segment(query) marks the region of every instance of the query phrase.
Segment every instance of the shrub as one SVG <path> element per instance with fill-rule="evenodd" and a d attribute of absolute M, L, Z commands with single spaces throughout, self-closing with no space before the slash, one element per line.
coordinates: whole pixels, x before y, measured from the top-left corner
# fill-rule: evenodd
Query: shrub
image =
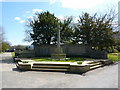
<path fill-rule="evenodd" d="M 30 61 L 22 61 L 22 63 L 28 63 Z"/>
<path fill-rule="evenodd" d="M 114 53 L 118 53 L 119 51 L 116 49 L 113 50 Z"/>
<path fill-rule="evenodd" d="M 15 57 L 15 52 L 10 52 L 12 53 L 12 57 Z"/>
<path fill-rule="evenodd" d="M 77 62 L 77 64 L 82 64 L 82 61 L 78 61 L 80 62 Z"/>

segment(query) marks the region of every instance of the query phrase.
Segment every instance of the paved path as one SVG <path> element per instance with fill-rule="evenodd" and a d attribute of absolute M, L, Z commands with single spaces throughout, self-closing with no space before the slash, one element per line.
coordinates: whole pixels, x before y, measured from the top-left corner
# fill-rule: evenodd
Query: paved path
<path fill-rule="evenodd" d="M 2 87 L 5 88 L 118 88 L 118 64 L 114 65 L 107 66 L 90 71 L 85 74 L 85 76 L 77 74 L 73 74 L 61 72 L 51 72 L 33 71 L 22 71 L 18 70 L 13 62 L 13 59 L 11 57 L 11 53 L 4 53 L 3 56 L 2 63 L 0 60 L 0 64 L 2 64 L 2 70 L 0 72 L 2 72 Z"/>

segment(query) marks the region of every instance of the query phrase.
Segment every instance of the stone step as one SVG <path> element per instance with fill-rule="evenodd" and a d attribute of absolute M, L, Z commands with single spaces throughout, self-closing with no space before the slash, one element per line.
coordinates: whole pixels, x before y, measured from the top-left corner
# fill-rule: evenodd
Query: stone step
<path fill-rule="evenodd" d="M 98 65 L 90 67 L 90 71 L 91 70 L 104 66 L 101 64 L 99 65 Z"/>
<path fill-rule="evenodd" d="M 32 70 L 36 70 L 45 71 L 60 71 L 63 72 L 61 71 L 66 72 L 70 70 L 68 69 L 56 69 L 44 68 L 32 68 Z"/>
<path fill-rule="evenodd" d="M 52 62 L 40 62 L 38 63 L 34 63 L 32 67 L 32 70 L 36 70 L 47 71 L 69 71 L 70 65 L 69 63 L 65 63 L 57 62 L 58 63 Z"/>
<path fill-rule="evenodd" d="M 15 63 L 16 67 L 19 68 L 19 64 L 17 63 Z"/>
<path fill-rule="evenodd" d="M 96 62 L 98 63 L 94 63 L 90 64 L 90 67 L 98 65 L 99 65 L 103 64 L 100 62 Z"/>
<path fill-rule="evenodd" d="M 52 69 L 56 68 L 65 69 L 69 69 L 69 66 L 59 66 L 53 65 L 55 66 L 45 65 L 33 65 L 32 68 L 54 68 Z"/>
<path fill-rule="evenodd" d="M 101 61 L 92 61 L 87 63 L 88 64 L 92 64 L 97 63 L 101 63 Z"/>
<path fill-rule="evenodd" d="M 42 65 L 40 66 L 44 65 L 43 66 L 45 65 L 50 66 L 70 66 L 70 64 L 58 63 L 34 63 L 33 66 L 35 65 L 36 66 Z"/>

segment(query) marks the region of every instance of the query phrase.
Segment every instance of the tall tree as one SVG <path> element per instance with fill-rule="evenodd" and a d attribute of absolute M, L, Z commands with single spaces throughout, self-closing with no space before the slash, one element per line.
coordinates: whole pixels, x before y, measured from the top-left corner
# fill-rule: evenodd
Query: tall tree
<path fill-rule="evenodd" d="M 3 27 L 0 26 L 0 52 L 4 51 L 2 49 L 2 43 L 4 38 Z"/>
<path fill-rule="evenodd" d="M 60 25 L 61 37 L 61 42 L 64 43 L 70 43 L 71 40 L 73 36 L 73 32 L 72 28 L 73 30 L 72 23 L 73 18 L 72 17 L 68 17 L 66 18 L 62 21 L 60 21 Z"/>
<path fill-rule="evenodd" d="M 81 16 L 79 16 L 78 24 L 77 27 L 74 28 L 76 29 L 74 33 L 75 35 L 75 41 L 76 43 L 81 42 L 83 43 L 81 44 L 89 45 L 93 44 L 91 42 L 93 38 L 93 34 L 92 36 L 93 31 L 94 27 L 93 29 L 94 25 L 94 22 L 93 17 L 92 17 L 87 13 L 85 13 Z"/>
<path fill-rule="evenodd" d="M 98 50 L 108 50 L 106 49 L 114 45 L 115 43 L 115 41 L 113 37 L 114 33 L 112 30 L 111 21 L 112 23 L 113 18 L 109 17 L 111 18 L 108 18 L 107 15 L 106 13 L 105 15 L 101 17 L 97 17 L 97 14 L 95 14 L 92 16 L 91 16 L 87 13 L 83 13 L 83 15 L 79 17 L 79 22 L 76 28 L 75 27 L 75 32 L 74 34 L 78 36 L 76 37 L 80 38 L 74 41 L 77 42 L 81 42 L 82 44 L 89 45 L 93 47 Z"/>
<path fill-rule="evenodd" d="M 10 47 L 10 44 L 8 42 L 4 42 L 3 40 L 2 45 L 2 52 L 4 52 L 6 50 Z"/>
<path fill-rule="evenodd" d="M 55 37 L 56 39 L 56 32 L 58 25 L 58 19 L 53 15 L 55 14 L 51 14 L 51 13 L 47 11 L 47 12 L 40 13 L 36 14 L 37 16 L 38 17 L 33 19 L 35 20 L 30 20 L 28 25 L 31 29 L 32 33 L 31 31 L 30 34 L 31 37 L 34 41 L 34 43 L 45 44 L 50 44 L 54 39 Z"/>
<path fill-rule="evenodd" d="M 4 52 L 6 50 L 10 47 L 10 43 L 6 40 L 4 34 L 5 34 L 4 31 L 3 27 L 0 26 L 0 52 Z"/>
<path fill-rule="evenodd" d="M 118 50 L 120 53 L 120 31 L 118 31 L 114 36 L 114 37 L 116 41 L 115 43 L 115 47 L 114 48 Z"/>
<path fill-rule="evenodd" d="M 69 17 L 67 18 L 62 21 L 49 12 L 47 11 L 48 12 L 39 13 L 38 12 L 37 17 L 32 20 L 27 21 L 29 22 L 27 26 L 31 29 L 30 30 L 26 30 L 26 34 L 27 33 L 29 37 L 26 38 L 26 41 L 29 41 L 34 40 L 34 43 L 43 44 L 56 44 L 57 42 L 57 30 L 60 29 L 61 37 L 61 42 L 64 43 L 69 42 L 70 39 L 72 34 L 72 29 L 70 25 L 72 21 L 72 17 Z"/>
<path fill-rule="evenodd" d="M 2 31 L 2 27 L 0 25 L 0 52 L 2 52 L 2 39 L 3 35 Z"/>
<path fill-rule="evenodd" d="M 103 16 L 95 19 L 96 27 L 94 28 L 94 32 L 97 32 L 93 34 L 94 38 L 92 44 L 93 42 L 93 46 L 97 48 L 99 50 L 107 50 L 110 46 L 111 48 L 114 44 L 115 46 L 115 38 L 114 40 L 113 36 L 115 33 L 112 29 L 112 25 L 113 17 L 107 18 L 107 14 L 106 14 Z"/>

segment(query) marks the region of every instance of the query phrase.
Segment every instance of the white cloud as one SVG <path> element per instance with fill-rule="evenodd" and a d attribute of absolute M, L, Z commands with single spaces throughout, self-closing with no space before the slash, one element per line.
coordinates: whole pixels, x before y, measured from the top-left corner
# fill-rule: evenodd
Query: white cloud
<path fill-rule="evenodd" d="M 35 17 L 31 16 L 26 17 L 29 19 L 33 19 Z"/>
<path fill-rule="evenodd" d="M 58 17 L 57 15 L 57 18 L 63 21 L 65 18 L 63 15 L 59 15 Z"/>
<path fill-rule="evenodd" d="M 63 7 L 68 8 L 77 9 L 90 8 L 94 7 L 95 5 L 99 3 L 99 0 L 61 0 L 62 6 Z M 100 0 L 102 1 L 104 0 Z"/>
<path fill-rule="evenodd" d="M 25 20 L 20 20 L 20 23 L 25 23 Z"/>
<path fill-rule="evenodd" d="M 112 3 L 110 4 L 115 3 L 115 1 L 117 2 L 119 0 L 63 0 L 59 0 L 61 7 L 65 8 L 78 9 L 88 9 L 97 7 L 101 6 L 100 7 L 103 5 L 106 5 Z M 50 4 L 54 4 L 53 3 L 57 2 L 57 0 L 50 0 Z"/>
<path fill-rule="evenodd" d="M 58 0 L 50 0 L 50 5 L 56 2 Z"/>
<path fill-rule="evenodd" d="M 42 9 L 33 9 L 32 11 L 35 15 L 35 13 L 39 13 L 43 11 Z"/>
<path fill-rule="evenodd" d="M 17 17 L 13 18 L 21 23 L 25 23 L 25 20 L 23 20 L 19 17 Z"/>
<path fill-rule="evenodd" d="M 60 16 L 55 16 L 62 21 L 69 17 L 70 17 L 72 16 L 68 16 L 58 15 Z M 76 23 L 78 22 L 79 18 L 77 17 L 73 17 L 73 22 Z"/>
<path fill-rule="evenodd" d="M 30 13 L 30 11 L 26 11 L 26 13 Z"/>
<path fill-rule="evenodd" d="M 34 21 L 34 18 L 36 17 L 32 16 L 28 16 L 27 19 L 29 19 L 33 21 Z"/>
<path fill-rule="evenodd" d="M 17 20 L 21 20 L 21 18 L 20 17 L 16 17 L 13 19 Z"/>
<path fill-rule="evenodd" d="M 73 17 L 73 22 L 76 23 L 78 23 L 79 18 L 75 17 L 74 19 Z"/>

